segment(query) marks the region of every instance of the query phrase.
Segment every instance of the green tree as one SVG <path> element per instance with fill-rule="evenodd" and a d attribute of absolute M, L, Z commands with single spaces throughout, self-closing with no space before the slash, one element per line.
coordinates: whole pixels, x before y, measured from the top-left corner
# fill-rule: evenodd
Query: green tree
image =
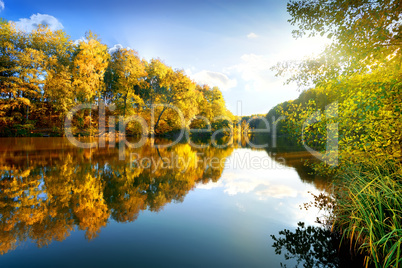
<path fill-rule="evenodd" d="M 381 68 L 384 64 L 397 63 L 395 67 L 400 68 L 402 37 L 402 29 L 401 18 L 402 6 L 400 1 L 387 0 L 383 1 L 376 0 L 370 1 L 361 0 L 357 1 L 345 0 L 300 0 L 288 2 L 287 9 L 292 18 L 288 22 L 298 27 L 293 32 L 294 37 L 313 36 L 319 35 L 329 37 L 332 42 L 320 56 L 297 63 L 285 62 L 278 64 L 279 74 L 287 70 L 296 68 L 300 71 L 290 77 L 290 81 L 296 81 L 301 85 L 305 85 L 309 82 L 318 83 L 328 81 L 337 77 L 370 71 L 377 68 Z"/>

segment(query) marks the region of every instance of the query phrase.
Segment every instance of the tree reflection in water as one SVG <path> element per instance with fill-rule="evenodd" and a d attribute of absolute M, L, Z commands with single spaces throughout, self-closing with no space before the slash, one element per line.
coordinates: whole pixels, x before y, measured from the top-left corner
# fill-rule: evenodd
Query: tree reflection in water
<path fill-rule="evenodd" d="M 300 222 L 299 221 L 298 226 L 294 232 L 286 229 L 279 232 L 279 235 L 284 236 L 278 238 L 274 235 L 270 235 L 274 242 L 272 246 L 275 248 L 275 253 L 280 255 L 283 251 L 285 260 L 293 259 L 297 259 L 297 265 L 303 264 L 304 268 L 323 267 L 334 268 L 339 266 L 340 261 L 338 255 L 339 238 L 328 230 L 322 227 L 318 227 L 310 226 L 306 227 L 304 223 Z M 282 267 L 286 267 L 286 264 L 281 264 Z"/>
<path fill-rule="evenodd" d="M 141 210 L 159 211 L 169 202 L 182 202 L 187 193 L 199 183 L 206 183 L 219 180 L 224 165 L 208 163 L 214 158 L 223 163 L 227 157 L 231 155 L 233 148 L 222 149 L 213 147 L 194 149 L 188 144 L 178 144 L 171 148 L 160 149 L 150 146 L 156 141 L 150 141 L 140 148 L 126 151 L 126 161 L 119 161 L 117 148 L 80 149 L 74 147 L 65 139 L 50 138 L 41 140 L 21 139 L 16 142 L 9 138 L 9 144 L 1 144 L 0 154 L 0 255 L 13 250 L 23 241 L 32 240 L 40 247 L 49 245 L 53 240 L 64 241 L 76 227 L 84 231 L 87 239 L 94 239 L 110 219 L 120 222 L 135 222 Z M 133 153 L 139 159 L 148 159 L 147 165 L 135 165 L 131 158 Z"/>
<path fill-rule="evenodd" d="M 216 160 L 221 163 L 238 147 L 249 147 L 244 143 L 237 143 L 226 148 L 207 147 L 203 149 L 197 149 L 184 142 L 169 148 L 156 148 L 151 145 L 169 141 L 148 140 L 146 144 L 139 149 L 126 149 L 125 161 L 119 161 L 118 148 L 79 149 L 70 144 L 65 138 L 47 138 L 39 139 L 4 139 L 0 145 L 0 255 L 18 247 L 22 241 L 31 240 L 40 247 L 49 245 L 53 241 L 63 241 L 77 228 L 84 231 L 87 239 L 94 239 L 112 218 L 117 222 L 132 222 L 136 220 L 140 212 L 146 210 L 158 212 L 167 204 L 173 202 L 182 202 L 189 191 L 193 189 L 199 184 L 218 181 L 222 174 L 224 165 L 217 164 Z M 333 238 L 327 231 L 314 227 L 299 226 L 298 231 L 294 234 L 286 230 L 281 233 L 285 238 L 276 239 L 277 253 L 283 248 L 290 251 L 288 257 L 295 256 L 310 263 L 314 260 L 321 260 L 319 256 L 323 255 L 321 263 L 332 265 L 330 261 L 336 252 L 333 245 Z M 299 151 L 295 153 L 294 147 L 286 150 L 280 146 L 273 151 L 267 150 L 268 155 L 274 153 L 278 158 L 285 159 L 286 165 L 293 167 L 303 180 L 324 188 L 327 182 L 309 175 L 300 159 L 306 156 L 305 152 Z M 133 161 L 133 154 L 138 159 L 149 159 L 148 163 L 140 163 Z M 197 143 L 205 142 L 197 139 Z M 223 139 L 222 144 L 228 143 Z"/>
<path fill-rule="evenodd" d="M 283 254 L 286 260 L 296 260 L 298 266 L 307 268 L 320 267 L 354 267 L 364 267 L 364 256 L 350 251 L 350 245 L 346 242 L 342 241 L 340 233 L 330 232 L 330 216 L 328 219 L 320 217 L 316 222 L 322 224 L 319 226 L 305 226 L 305 223 L 299 222 L 297 228 L 293 231 L 285 229 L 279 232 L 280 237 L 270 235 L 274 242 L 272 246 L 275 248 L 275 253 L 279 255 Z M 313 161 L 315 160 L 302 148 L 295 145 L 289 147 L 286 137 L 279 137 L 277 143 L 279 145 L 275 148 L 270 148 L 266 149 L 267 153 L 275 152 L 277 157 L 281 157 L 285 159 L 286 165 L 295 168 L 302 181 L 314 184 L 316 188 L 325 192 L 317 196 L 313 195 L 315 201 L 303 205 L 307 211 L 309 207 L 314 206 L 330 215 L 334 205 L 335 200 L 325 193 L 331 192 L 331 179 L 319 177 L 313 174 L 311 169 L 304 164 L 304 160 Z M 260 139 L 260 143 L 265 142 L 264 138 L 256 137 L 256 140 Z M 281 267 L 287 267 L 286 264 L 281 263 Z"/>
<path fill-rule="evenodd" d="M 364 262 L 365 256 L 350 250 L 350 245 L 348 241 L 342 241 L 340 233 L 331 232 L 327 227 L 321 226 L 305 226 L 304 222 L 299 222 L 297 227 L 294 232 L 286 229 L 279 232 L 280 237 L 276 237 L 275 235 L 270 235 L 274 242 L 272 246 L 275 248 L 275 253 L 279 255 L 283 254 L 286 260 L 294 259 L 297 263 L 296 267 L 313 268 L 318 267 L 333 268 L 337 267 L 342 268 L 348 268 L 365 267 Z M 287 267 L 286 264 L 281 263 L 281 267 Z M 372 264 L 366 267 L 374 267 Z"/>

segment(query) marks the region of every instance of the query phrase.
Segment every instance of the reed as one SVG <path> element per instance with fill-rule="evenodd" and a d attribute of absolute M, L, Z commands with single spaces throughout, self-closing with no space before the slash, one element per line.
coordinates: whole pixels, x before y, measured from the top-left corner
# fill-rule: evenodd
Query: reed
<path fill-rule="evenodd" d="M 402 267 L 402 173 L 402 165 L 394 162 L 381 162 L 378 160 L 373 160 L 347 167 L 342 174 L 342 181 L 337 192 L 337 205 L 334 211 L 335 217 L 334 226 L 340 230 L 342 234 L 342 239 L 347 239 L 350 243 L 351 249 L 367 254 L 365 262 L 366 267 L 373 264 L 377 267 Z"/>

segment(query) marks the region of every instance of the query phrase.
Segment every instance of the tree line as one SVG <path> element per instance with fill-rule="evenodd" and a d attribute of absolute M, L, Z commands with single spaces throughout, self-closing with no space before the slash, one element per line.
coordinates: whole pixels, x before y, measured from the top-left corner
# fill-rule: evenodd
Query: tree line
<path fill-rule="evenodd" d="M 64 119 L 72 108 L 79 104 L 88 103 L 95 105 L 105 104 L 109 108 L 106 112 L 106 121 L 112 114 L 117 120 L 113 123 L 117 125 L 119 116 L 127 117 L 133 115 L 142 116 L 150 127 L 152 106 L 155 119 L 153 131 L 157 134 L 163 134 L 183 128 L 206 128 L 209 123 L 213 129 L 222 128 L 235 118 L 226 107 L 220 88 L 197 84 L 188 77 L 183 70 L 172 68 L 159 59 L 143 60 L 135 50 L 127 48 L 111 49 L 101 42 L 100 38 L 91 32 L 87 33 L 84 40 L 74 42 L 63 30 L 53 31 L 43 25 L 29 33 L 18 30 L 14 23 L 1 20 L 0 28 L 0 136 L 34 136 L 44 132 L 53 135 L 62 135 L 64 131 Z M 85 109 L 75 114 L 73 133 L 82 135 L 97 134 L 99 112 L 95 110 Z M 126 132 L 137 135 L 141 130 L 138 123 L 129 123 Z M 176 110 L 171 107 L 179 108 L 184 118 L 184 123 Z"/>

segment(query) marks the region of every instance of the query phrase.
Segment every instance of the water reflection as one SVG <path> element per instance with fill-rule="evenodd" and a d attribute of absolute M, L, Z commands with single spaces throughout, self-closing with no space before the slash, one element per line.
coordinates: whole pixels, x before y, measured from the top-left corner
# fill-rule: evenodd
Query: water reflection
<path fill-rule="evenodd" d="M 339 261 L 337 247 L 339 244 L 339 239 L 328 230 L 322 227 L 306 226 L 303 222 L 299 222 L 297 229 L 293 232 L 287 229 L 279 232 L 280 237 L 278 238 L 274 235 L 270 235 L 274 241 L 273 246 L 275 249 L 275 253 L 281 255 L 283 250 L 285 260 L 296 259 L 297 263 L 297 266 L 301 264 L 306 268 L 321 267 L 325 267 L 332 268 L 339 267 Z M 286 264 L 281 263 L 281 267 L 286 267 Z"/>
<path fill-rule="evenodd" d="M 233 152 L 233 148 L 221 149 L 210 147 L 196 151 L 187 144 L 179 144 L 169 149 L 158 149 L 150 146 L 151 140 L 139 149 L 127 151 L 126 161 L 118 161 L 117 148 L 91 149 L 79 149 L 72 147 L 65 139 L 34 139 L 21 139 L 15 140 L 7 139 L 7 143 L 2 142 L 0 161 L 1 170 L 0 193 L 0 253 L 3 254 L 17 247 L 20 242 L 29 239 L 35 241 L 39 247 L 47 245 L 53 240 L 63 241 L 76 226 L 85 231 L 87 239 L 93 239 L 108 222 L 109 217 L 118 222 L 131 222 L 137 219 L 139 212 L 143 210 L 159 211 L 169 202 L 182 202 L 186 194 L 198 183 L 205 183 L 219 180 L 224 166 L 209 163 L 213 158 L 222 161 Z"/>
<path fill-rule="evenodd" d="M 294 168 L 303 182 L 310 183 L 314 185 L 318 189 L 323 191 L 327 190 L 328 185 L 330 185 L 329 178 L 325 178 L 314 174 L 313 170 L 307 165 L 307 162 L 314 162 L 319 161 L 315 158 L 303 147 L 293 141 L 289 140 L 286 136 L 277 136 L 273 142 L 272 136 L 268 135 L 256 135 L 249 138 L 253 144 L 261 145 L 266 144 L 268 145 L 264 150 L 275 160 L 288 167 Z M 249 147 L 249 145 L 244 142 L 243 147 Z"/>
<path fill-rule="evenodd" d="M 258 205 L 253 203 L 253 215 L 257 215 L 257 210 L 265 216 L 276 217 L 271 211 L 268 213 L 264 210 L 280 211 L 284 206 L 299 206 L 294 203 L 295 198 L 308 192 L 294 181 L 301 181 L 295 174 L 295 170 L 304 182 L 312 183 L 320 189 L 325 189 L 325 182 L 309 174 L 300 158 L 309 156 L 304 152 L 279 143 L 277 148 L 270 147 L 266 150 L 252 151 L 244 141 L 235 142 L 232 146 L 225 148 L 207 147 L 199 150 L 186 143 L 180 143 L 172 147 L 163 149 L 151 145 L 170 142 L 165 140 L 148 140 L 146 144 L 139 149 L 126 149 L 125 161 L 119 161 L 118 148 L 79 149 L 70 144 L 65 138 L 25 138 L 11 139 L 7 138 L 0 141 L 0 253 L 3 254 L 15 249 L 24 241 L 33 241 L 39 247 L 47 246 L 54 241 L 63 241 L 77 229 L 84 231 L 87 239 L 92 240 L 99 235 L 102 228 L 110 224 L 111 220 L 118 222 L 135 222 L 143 211 L 159 212 L 168 204 L 174 202 L 182 202 L 191 189 L 210 189 L 223 186 L 224 192 L 230 196 L 252 193 L 257 199 L 265 201 Z M 251 152 L 256 156 L 266 159 L 268 168 L 257 171 L 253 166 L 235 168 L 229 159 L 244 161 L 244 156 Z M 236 202 L 236 206 L 243 212 L 251 207 L 241 197 Z M 196 140 L 200 144 L 208 144 L 208 141 Z M 253 142 L 259 142 L 254 136 Z M 218 240 L 221 234 L 215 234 Z M 224 139 L 220 144 L 227 144 Z M 255 234 L 260 236 L 258 229 Z M 239 222 L 246 220 L 238 218 Z M 217 202 L 216 198 L 210 202 Z"/>
<path fill-rule="evenodd" d="M 306 226 L 304 222 L 299 222 L 297 227 L 293 232 L 287 229 L 285 229 L 279 232 L 280 237 L 276 237 L 275 235 L 270 235 L 274 242 L 272 246 L 275 248 L 275 253 L 279 255 L 283 254 L 285 260 L 289 260 L 293 259 L 297 261 L 296 267 L 312 268 L 321 267 L 335 268 L 338 267 L 364 267 L 364 256 L 360 254 L 354 255 L 356 254 L 351 255 L 350 246 L 347 241 L 343 241 L 342 247 L 340 246 L 342 242 L 341 235 L 337 233 L 333 233 L 327 228 L 323 226 Z M 287 267 L 286 263 L 280 262 L 281 267 Z M 365 267 L 373 267 L 371 264 Z"/>

